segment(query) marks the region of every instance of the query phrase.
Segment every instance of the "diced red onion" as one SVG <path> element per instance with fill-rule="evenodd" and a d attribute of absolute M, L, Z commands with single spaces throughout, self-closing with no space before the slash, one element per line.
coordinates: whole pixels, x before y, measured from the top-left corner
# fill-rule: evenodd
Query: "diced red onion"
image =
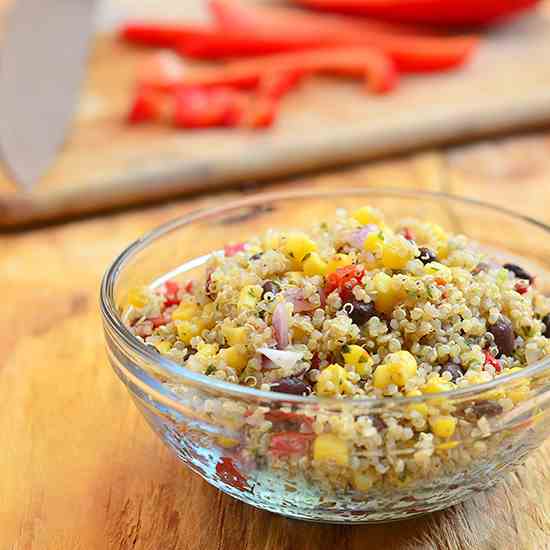
<path fill-rule="evenodd" d="M 359 249 L 363 248 L 366 237 L 371 233 L 379 231 L 379 226 L 372 224 L 369 224 L 356 231 L 352 232 L 347 240 L 353 246 Z"/>
<path fill-rule="evenodd" d="M 278 350 L 264 347 L 257 350 L 257 351 L 269 359 L 272 366 L 261 364 L 267 368 L 291 368 L 295 366 L 298 361 L 302 358 L 302 353 L 293 351 Z"/>
<path fill-rule="evenodd" d="M 272 323 L 275 339 L 280 350 L 281 349 L 285 349 L 289 343 L 289 324 L 288 313 L 284 303 L 282 302 L 275 307 L 272 319 Z"/>
<path fill-rule="evenodd" d="M 285 291 L 284 295 L 287 300 L 293 304 L 295 313 L 298 313 L 315 310 L 317 307 L 304 298 L 303 290 L 299 288 L 292 288 Z"/>

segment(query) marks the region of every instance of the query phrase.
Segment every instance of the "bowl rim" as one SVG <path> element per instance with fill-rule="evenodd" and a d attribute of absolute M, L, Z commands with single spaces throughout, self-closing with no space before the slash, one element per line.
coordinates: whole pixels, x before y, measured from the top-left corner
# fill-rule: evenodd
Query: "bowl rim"
<path fill-rule="evenodd" d="M 337 190 L 308 188 L 297 191 L 279 191 L 256 194 L 250 197 L 232 201 L 225 205 L 208 208 L 200 208 L 173 219 L 151 230 L 129 244 L 113 261 L 103 275 L 100 291 L 100 308 L 105 325 L 134 353 L 142 360 L 183 381 L 189 381 L 194 387 L 242 398 L 306 405 L 322 404 L 329 407 L 333 405 L 340 408 L 344 405 L 390 406 L 427 401 L 435 398 L 466 399 L 496 388 L 509 382 L 539 374 L 550 367 L 550 355 L 516 372 L 499 377 L 487 382 L 442 392 L 412 397 L 364 397 L 349 399 L 311 395 L 299 396 L 277 392 L 261 390 L 217 379 L 188 369 L 150 349 L 132 334 L 120 318 L 114 299 L 114 289 L 117 277 L 130 259 L 155 241 L 176 230 L 189 225 L 196 221 L 201 221 L 248 206 L 259 206 L 282 200 L 339 197 L 348 195 L 369 196 L 392 196 L 398 198 L 426 199 L 447 201 L 491 210 L 538 227 L 550 234 L 550 226 L 532 217 L 515 212 L 510 209 L 468 197 L 463 197 L 444 192 L 385 187 L 375 188 L 351 188 Z M 140 379 L 154 394 L 161 390 L 170 399 L 178 400 L 178 396 L 162 383 L 159 389 L 159 381 L 139 367 Z"/>

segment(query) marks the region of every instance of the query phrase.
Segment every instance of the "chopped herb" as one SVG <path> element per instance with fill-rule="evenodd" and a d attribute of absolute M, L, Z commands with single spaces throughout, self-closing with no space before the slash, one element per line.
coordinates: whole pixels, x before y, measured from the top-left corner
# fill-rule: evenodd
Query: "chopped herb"
<path fill-rule="evenodd" d="M 320 227 L 323 230 L 327 231 L 329 228 L 327 223 L 325 222 L 321 222 Z"/>
<path fill-rule="evenodd" d="M 213 373 L 217 370 L 215 366 L 213 365 L 209 365 L 206 370 L 204 374 L 207 375 L 209 375 Z"/>
<path fill-rule="evenodd" d="M 304 261 L 308 259 L 311 255 L 311 253 L 309 252 L 303 257 L 302 261 Z"/>
<path fill-rule="evenodd" d="M 348 353 L 350 352 L 350 348 L 347 344 L 342 347 L 342 353 Z"/>
<path fill-rule="evenodd" d="M 383 232 L 381 229 L 378 234 L 378 238 L 382 241 L 385 241 L 385 237 Z"/>

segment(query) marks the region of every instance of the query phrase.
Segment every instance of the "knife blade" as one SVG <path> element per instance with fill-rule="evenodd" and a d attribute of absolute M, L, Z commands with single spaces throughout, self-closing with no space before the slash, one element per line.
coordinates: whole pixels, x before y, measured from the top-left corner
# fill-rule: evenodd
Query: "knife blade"
<path fill-rule="evenodd" d="M 29 189 L 47 170 L 63 142 L 77 103 L 78 94 L 85 72 L 87 52 L 94 21 L 94 10 L 97 0 L 17 0 L 8 15 L 0 53 L 0 156 L 7 171 L 17 184 Z"/>

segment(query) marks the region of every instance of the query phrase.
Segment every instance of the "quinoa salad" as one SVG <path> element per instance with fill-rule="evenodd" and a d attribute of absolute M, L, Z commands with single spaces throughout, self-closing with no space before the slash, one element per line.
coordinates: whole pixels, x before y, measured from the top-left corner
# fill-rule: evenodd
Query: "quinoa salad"
<path fill-rule="evenodd" d="M 487 454 L 491 440 L 491 419 L 510 411 L 530 396 L 528 379 L 487 392 L 485 398 L 465 404 L 437 397 L 438 393 L 484 383 L 532 364 L 550 354 L 550 299 L 537 291 L 535 275 L 515 263 L 504 263 L 462 235 L 448 234 L 442 227 L 427 220 L 405 219 L 390 227 L 379 210 L 367 205 L 353 211 L 337 210 L 333 220 L 321 220 L 306 231 L 272 229 L 245 242 L 229 244 L 209 257 L 202 277 L 183 281 L 170 280 L 159 286 L 132 288 L 128 294 L 122 318 L 133 334 L 153 350 L 189 370 L 231 383 L 284 394 L 335 398 L 344 403 L 363 398 L 380 400 L 381 412 L 356 416 L 345 411 L 335 417 L 322 411 L 322 398 L 294 413 L 291 408 L 274 411 L 259 405 L 253 409 L 240 403 L 224 407 L 224 421 L 232 427 L 235 437 L 219 437 L 219 446 L 274 469 L 297 473 L 334 487 L 367 491 L 377 484 L 402 484 L 446 467 L 457 468 Z M 416 400 L 397 411 L 383 411 L 387 398 L 430 396 L 431 400 Z"/>

